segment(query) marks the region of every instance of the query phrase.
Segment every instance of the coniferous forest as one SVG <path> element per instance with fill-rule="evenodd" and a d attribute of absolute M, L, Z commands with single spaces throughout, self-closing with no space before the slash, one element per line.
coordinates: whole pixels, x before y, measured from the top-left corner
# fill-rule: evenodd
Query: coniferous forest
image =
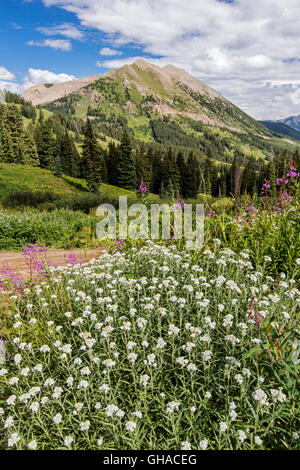
<path fill-rule="evenodd" d="M 136 140 L 126 128 L 120 135 L 120 143 L 113 140 L 101 144 L 98 125 L 88 118 L 84 121 L 58 114 L 45 115 L 47 111 L 37 108 L 17 95 L 7 92 L 7 104 L 0 105 L 0 163 L 10 163 L 31 166 L 49 170 L 59 177 L 63 175 L 85 179 L 91 192 L 97 191 L 100 183 L 105 183 L 129 190 L 137 190 L 142 179 L 150 192 L 167 198 L 179 194 L 184 198 L 195 199 L 199 193 L 220 197 L 232 196 L 236 198 L 243 194 L 259 195 L 264 181 L 269 181 L 276 190 L 276 179 L 282 177 L 286 171 L 290 158 L 294 160 L 295 167 L 299 166 L 299 152 L 271 148 L 269 157 L 265 160 L 249 157 L 236 150 L 231 162 L 220 161 L 210 145 L 205 152 L 194 149 L 187 149 L 167 143 L 150 144 Z"/>

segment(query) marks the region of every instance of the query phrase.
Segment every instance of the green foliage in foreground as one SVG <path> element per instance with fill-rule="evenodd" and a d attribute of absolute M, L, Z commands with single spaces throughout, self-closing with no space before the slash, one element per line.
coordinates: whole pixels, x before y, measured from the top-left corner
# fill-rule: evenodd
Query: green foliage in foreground
<path fill-rule="evenodd" d="M 241 207 L 238 217 L 232 213 L 233 201 L 228 198 L 223 198 L 211 204 L 214 216 L 205 218 L 205 246 L 210 246 L 212 238 L 218 237 L 222 241 L 222 246 L 237 250 L 248 249 L 251 261 L 256 265 L 263 264 L 265 256 L 271 257 L 271 261 L 265 268 L 269 274 L 276 275 L 281 272 L 289 274 L 293 273 L 296 260 L 299 256 L 300 248 L 299 205 L 295 203 L 278 213 L 264 209 L 257 204 L 257 212 L 249 212 Z M 44 203 L 45 208 L 54 209 L 50 212 L 30 209 L 14 211 L 0 210 L 0 250 L 18 250 L 31 243 L 35 244 L 40 242 L 48 247 L 67 248 L 93 247 L 105 243 L 112 243 L 112 240 L 105 241 L 96 239 L 96 224 L 100 220 L 91 209 L 105 202 L 109 202 L 118 207 L 118 197 L 112 192 L 109 200 L 104 194 L 96 195 L 74 195 L 67 198 Z M 162 202 L 152 197 L 144 199 L 145 204 Z M 138 200 L 136 198 L 128 196 L 128 206 Z M 66 208 L 56 209 L 61 204 L 66 204 Z M 124 191 L 124 195 L 134 194 L 128 191 L 128 194 Z M 132 245 L 129 239 L 126 244 Z M 178 246 L 183 246 L 179 240 Z"/>
<path fill-rule="evenodd" d="M 65 175 L 61 177 L 57 177 L 50 171 L 39 168 L 35 168 L 28 166 L 5 164 L 0 164 L 0 202 L 3 203 L 8 196 L 16 191 L 30 191 L 34 192 L 41 191 L 53 192 L 62 196 L 69 196 L 75 193 L 80 194 L 88 192 L 88 188 L 87 183 L 84 179 L 76 178 Z M 135 191 L 126 190 L 113 185 L 101 183 L 99 186 L 99 191 L 108 198 L 110 197 L 117 198 L 121 195 L 130 198 L 136 197 Z"/>
<path fill-rule="evenodd" d="M 0 250 L 18 250 L 27 244 L 40 242 L 48 247 L 59 248 L 72 248 L 88 246 L 94 246 L 98 243 L 95 239 L 96 233 L 96 225 L 97 221 L 96 217 L 87 215 L 82 212 L 63 209 L 47 212 L 32 211 L 18 212 L 0 211 Z"/>
<path fill-rule="evenodd" d="M 287 208 L 281 213 L 276 213 L 262 209 L 250 213 L 242 209 L 237 217 L 230 216 L 223 213 L 206 221 L 206 234 L 208 243 L 211 238 L 216 236 L 220 238 L 223 246 L 230 248 L 236 251 L 248 248 L 251 260 L 255 265 L 263 264 L 265 255 L 270 257 L 270 261 L 266 267 L 266 271 L 271 274 L 275 275 L 281 272 L 292 273 L 297 259 L 300 252 L 300 233 L 299 204 L 295 203 Z"/>
<path fill-rule="evenodd" d="M 218 250 L 220 242 L 216 239 L 214 249 L 200 254 L 151 244 L 129 254 L 106 255 L 83 266 L 69 266 L 52 273 L 42 285 L 24 290 L 22 296 L 10 296 L 11 324 L 14 332 L 6 341 L 7 352 L 12 357 L 1 367 L 0 382 L 1 401 L 0 421 L 3 431 L 0 438 L 0 449 L 167 449 L 299 449 L 299 399 L 297 353 L 298 292 L 293 279 L 283 277 L 276 283 L 260 267 L 253 268 L 246 250 L 237 254 L 229 250 Z"/>

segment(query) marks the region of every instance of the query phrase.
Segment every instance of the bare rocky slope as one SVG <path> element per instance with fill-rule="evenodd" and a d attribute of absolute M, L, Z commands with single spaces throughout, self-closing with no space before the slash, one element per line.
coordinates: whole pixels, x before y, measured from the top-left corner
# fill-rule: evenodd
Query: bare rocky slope
<path fill-rule="evenodd" d="M 65 82 L 56 84 L 38 84 L 31 87 L 23 92 L 22 96 L 26 101 L 31 101 L 33 105 L 40 105 L 49 102 L 55 101 L 77 91 L 93 82 L 100 77 L 96 75 L 91 75 L 80 79 Z"/>

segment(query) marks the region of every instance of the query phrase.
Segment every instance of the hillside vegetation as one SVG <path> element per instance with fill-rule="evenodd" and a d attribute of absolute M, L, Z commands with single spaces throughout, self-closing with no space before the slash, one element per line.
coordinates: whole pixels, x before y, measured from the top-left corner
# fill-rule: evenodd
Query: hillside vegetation
<path fill-rule="evenodd" d="M 202 82 L 189 75 L 185 71 L 172 66 L 158 67 L 143 60 L 139 60 L 134 63 L 109 72 L 83 87 L 56 100 L 42 104 L 47 110 L 82 119 L 88 116 L 102 134 L 119 140 L 125 128 L 131 137 L 147 143 L 180 146 L 206 153 L 210 149 L 217 160 L 232 161 L 235 150 L 248 155 L 264 159 L 272 145 L 282 146 L 281 139 L 276 137 L 263 126 Z"/>

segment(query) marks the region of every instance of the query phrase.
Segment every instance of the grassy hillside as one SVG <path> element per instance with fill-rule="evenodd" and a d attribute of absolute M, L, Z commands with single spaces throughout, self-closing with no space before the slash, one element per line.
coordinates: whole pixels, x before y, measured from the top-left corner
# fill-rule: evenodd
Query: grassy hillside
<path fill-rule="evenodd" d="M 11 191 L 16 190 L 49 191 L 64 195 L 71 195 L 75 193 L 87 193 L 87 184 L 85 180 L 71 177 L 65 175 L 61 178 L 56 177 L 51 171 L 22 165 L 4 164 L 0 164 L 0 202 L 3 202 L 5 198 Z M 100 184 L 100 192 L 104 195 L 106 194 L 111 197 L 127 196 L 129 198 L 134 198 L 136 195 L 134 191 L 131 191 L 106 184 Z"/>

